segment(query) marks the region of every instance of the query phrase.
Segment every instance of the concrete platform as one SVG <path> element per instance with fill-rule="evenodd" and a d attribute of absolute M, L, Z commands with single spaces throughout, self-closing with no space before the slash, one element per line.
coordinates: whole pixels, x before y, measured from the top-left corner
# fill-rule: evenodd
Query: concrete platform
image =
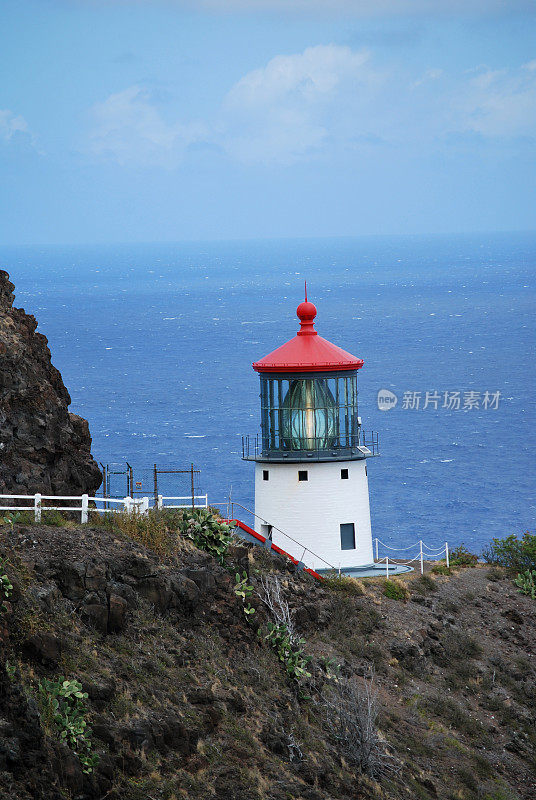
<path fill-rule="evenodd" d="M 366 565 L 341 569 L 341 574 L 346 576 L 355 578 L 376 577 L 387 577 L 387 569 L 385 563 L 373 563 Z M 399 564 L 390 561 L 388 569 L 389 577 L 413 571 L 413 567 L 403 564 Z M 320 570 L 316 571 L 321 575 L 329 574 L 332 570 Z"/>
<path fill-rule="evenodd" d="M 233 522 L 236 526 L 232 532 L 247 541 L 274 551 L 292 561 L 299 569 L 303 569 L 307 572 L 315 577 L 320 578 L 325 575 L 333 573 L 333 570 L 325 569 L 313 570 L 305 566 L 304 562 L 299 562 L 292 556 L 239 520 L 225 520 L 228 522 Z M 387 577 L 387 572 L 385 563 L 374 563 L 350 568 L 341 569 L 341 574 L 351 577 L 357 578 L 374 577 Z M 413 571 L 413 568 L 404 564 L 398 564 L 394 561 L 389 561 L 389 577 Z"/>

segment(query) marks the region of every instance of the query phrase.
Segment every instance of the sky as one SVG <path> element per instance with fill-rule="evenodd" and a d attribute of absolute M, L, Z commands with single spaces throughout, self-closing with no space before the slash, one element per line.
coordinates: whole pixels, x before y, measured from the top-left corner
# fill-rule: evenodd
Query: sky
<path fill-rule="evenodd" d="M 64 244 L 438 233 L 535 229 L 536 59 L 536 3 L 525 0 L 183 0 L 2 0 L 0 6 L 0 237 L 3 244 Z"/>

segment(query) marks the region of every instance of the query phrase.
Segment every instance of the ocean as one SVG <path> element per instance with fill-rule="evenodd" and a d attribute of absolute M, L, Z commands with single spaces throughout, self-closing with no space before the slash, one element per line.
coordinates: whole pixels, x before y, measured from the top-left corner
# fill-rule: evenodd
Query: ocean
<path fill-rule="evenodd" d="M 309 298 L 318 308 L 316 327 L 321 335 L 365 360 L 359 375 L 359 405 L 364 428 L 379 432 L 381 457 L 368 460 L 373 535 L 398 548 L 421 539 L 432 546 L 465 544 L 477 553 L 493 538 L 534 529 L 536 506 L 534 487 L 535 415 L 534 280 L 536 261 L 536 233 L 439 236 L 405 236 L 248 242 L 0 248 L 0 266 L 8 271 L 16 287 L 16 305 L 35 315 L 72 398 L 71 410 L 89 419 L 95 457 L 103 464 L 132 465 L 141 494 L 152 494 L 152 464 L 171 469 L 199 468 L 196 487 L 213 502 L 224 502 L 229 495 L 250 509 L 253 505 L 253 464 L 241 460 L 241 436 L 259 430 L 259 387 L 250 364 L 292 337 L 299 327 L 295 313 L 307 279 Z M 189 494 L 188 475 L 162 476 L 164 494 Z M 387 411 L 378 409 L 377 395 L 383 388 L 395 394 L 398 403 Z M 114 494 L 124 496 L 124 475 L 114 476 Z"/>

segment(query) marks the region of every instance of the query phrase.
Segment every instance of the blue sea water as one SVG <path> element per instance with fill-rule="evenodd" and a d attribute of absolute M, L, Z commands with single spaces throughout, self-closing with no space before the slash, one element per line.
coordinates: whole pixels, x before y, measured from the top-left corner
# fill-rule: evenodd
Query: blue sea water
<path fill-rule="evenodd" d="M 534 490 L 535 386 L 534 309 L 535 233 L 424 237 L 367 237 L 347 239 L 111 246 L 1 248 L 0 261 L 16 285 L 16 305 L 35 315 L 72 397 L 71 410 L 89 419 L 95 457 L 103 463 L 130 463 L 136 468 L 188 466 L 192 462 L 202 470 L 197 485 L 214 502 L 225 500 L 232 485 L 232 496 L 250 508 L 253 504 L 253 464 L 241 461 L 241 434 L 257 433 L 259 420 L 258 378 L 250 364 L 294 335 L 298 325 L 294 310 L 302 298 L 304 278 L 318 310 L 317 327 L 320 334 L 365 360 L 359 375 L 360 414 L 365 427 L 379 432 L 382 457 L 368 460 L 373 532 L 385 542 L 402 547 L 421 538 L 431 545 L 462 542 L 479 551 L 491 538 L 534 528 L 536 506 Z M 377 408 L 377 392 L 384 387 L 399 396 L 396 407 L 385 413 Z M 461 392 L 461 410 L 442 408 L 444 392 Z M 480 392 L 480 407 L 463 409 L 464 392 Z M 482 408 L 484 392 L 500 392 L 498 408 Z M 419 408 L 404 408 L 404 392 L 421 392 Z M 166 485 L 168 493 L 187 494 L 188 481 Z M 426 391 L 442 396 L 437 408 L 424 406 Z M 151 493 L 149 472 L 143 474 L 143 493 Z"/>

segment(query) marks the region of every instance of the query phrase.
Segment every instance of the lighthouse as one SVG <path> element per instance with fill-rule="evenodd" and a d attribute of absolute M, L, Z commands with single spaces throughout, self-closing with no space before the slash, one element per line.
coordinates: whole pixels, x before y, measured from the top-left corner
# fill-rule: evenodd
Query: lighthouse
<path fill-rule="evenodd" d="M 358 410 L 358 372 L 363 366 L 364 361 L 322 338 L 315 328 L 316 306 L 308 301 L 306 289 L 305 300 L 296 308 L 301 327 L 295 337 L 251 365 L 260 376 L 261 433 L 254 439 L 244 438 L 243 458 L 255 461 L 255 530 L 308 567 L 318 571 L 334 569 L 348 571 L 374 567 L 370 514 L 367 461 L 378 453 L 378 436 L 371 433 L 366 442 Z"/>

